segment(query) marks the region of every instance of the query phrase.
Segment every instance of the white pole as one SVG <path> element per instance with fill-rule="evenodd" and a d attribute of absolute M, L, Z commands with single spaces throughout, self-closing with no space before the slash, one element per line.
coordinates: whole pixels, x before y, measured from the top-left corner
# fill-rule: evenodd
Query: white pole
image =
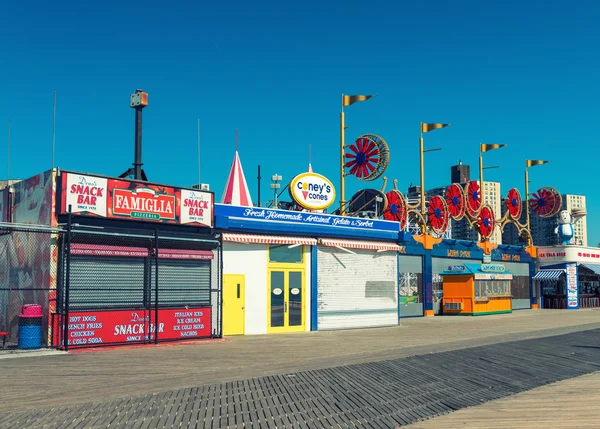
<path fill-rule="evenodd" d="M 198 186 L 200 186 L 200 139 L 200 121 L 198 118 L 197 125 L 197 147 L 198 155 L 197 153 L 198 159 Z"/>
<path fill-rule="evenodd" d="M 54 101 L 53 118 L 53 122 L 52 143 L 52 170 L 54 170 L 55 162 L 55 152 L 56 122 L 56 90 L 54 90 Z"/>
<path fill-rule="evenodd" d="M 9 116 L 8 121 L 8 130 L 7 151 L 7 185 L 5 186 L 9 187 L 10 183 L 10 149 L 11 129 L 11 121 Z"/>

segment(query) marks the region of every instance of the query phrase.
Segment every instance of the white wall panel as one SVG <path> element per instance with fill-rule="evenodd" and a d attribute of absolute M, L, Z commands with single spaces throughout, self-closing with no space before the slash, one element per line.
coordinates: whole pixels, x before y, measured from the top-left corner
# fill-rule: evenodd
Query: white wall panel
<path fill-rule="evenodd" d="M 247 244 L 228 242 L 223 242 L 223 274 L 239 274 L 245 276 L 245 297 L 246 301 L 245 310 L 245 334 L 249 335 L 256 334 L 267 334 L 267 244 Z"/>
<path fill-rule="evenodd" d="M 355 255 L 333 247 L 318 246 L 318 330 L 398 325 L 397 288 L 397 254 L 391 251 L 381 252 L 370 250 L 351 249 Z"/>

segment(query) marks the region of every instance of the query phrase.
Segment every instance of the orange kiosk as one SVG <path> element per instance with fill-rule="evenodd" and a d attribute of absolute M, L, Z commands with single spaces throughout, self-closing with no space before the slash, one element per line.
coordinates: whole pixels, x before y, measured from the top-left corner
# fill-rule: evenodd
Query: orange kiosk
<path fill-rule="evenodd" d="M 498 264 L 483 264 L 479 265 L 471 264 L 449 266 L 447 270 L 441 273 L 443 281 L 443 315 L 462 315 L 477 316 L 512 312 L 511 287 L 512 273 L 506 271 L 504 265 Z"/>

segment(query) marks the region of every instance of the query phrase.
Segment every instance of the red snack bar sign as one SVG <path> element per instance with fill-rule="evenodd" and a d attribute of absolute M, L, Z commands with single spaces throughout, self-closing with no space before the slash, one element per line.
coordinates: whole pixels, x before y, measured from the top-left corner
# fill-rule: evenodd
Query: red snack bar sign
<path fill-rule="evenodd" d="M 181 223 L 184 224 L 195 223 L 208 226 L 212 226 L 213 210 L 213 194 L 204 192 L 184 190 L 181 190 Z"/>
<path fill-rule="evenodd" d="M 214 217 L 214 195 L 210 192 L 198 190 L 190 190 L 155 184 L 121 179 L 113 179 L 68 172 L 62 172 L 60 213 L 67 213 L 71 206 L 71 212 L 79 215 L 103 217 L 176 224 L 176 223 L 193 226 L 213 227 Z"/>
<path fill-rule="evenodd" d="M 66 199 L 65 207 L 67 210 L 70 205 L 73 213 L 92 213 L 99 216 L 106 216 L 107 187 L 108 179 L 74 174 L 67 174 L 65 191 L 66 196 L 62 197 Z"/>
<path fill-rule="evenodd" d="M 68 334 L 69 347 L 84 347 L 102 344 L 136 342 L 140 343 L 154 341 L 156 333 L 159 340 L 203 338 L 210 337 L 211 333 L 211 308 L 191 308 L 189 309 L 165 309 L 159 310 L 158 323 L 155 323 L 155 312 L 147 310 L 128 310 L 106 311 L 76 312 L 69 313 Z"/>
<path fill-rule="evenodd" d="M 133 190 L 125 189 L 113 189 L 113 197 L 112 214 L 115 216 L 123 216 L 138 219 L 163 220 L 175 220 L 175 213 L 176 195 L 161 194 L 152 189 L 142 187 Z"/>

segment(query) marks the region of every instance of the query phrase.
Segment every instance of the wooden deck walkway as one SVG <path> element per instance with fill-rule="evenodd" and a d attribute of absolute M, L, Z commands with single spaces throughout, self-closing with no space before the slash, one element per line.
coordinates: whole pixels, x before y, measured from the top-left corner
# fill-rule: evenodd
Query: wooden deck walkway
<path fill-rule="evenodd" d="M 193 428 L 197 429 L 244 428 L 353 428 L 357 427 L 386 429 L 419 421 L 531 390 L 544 385 L 600 371 L 600 347 L 588 346 L 600 342 L 600 328 L 567 334 L 387 360 L 260 377 L 127 397 L 119 399 L 0 414 L 0 428 L 55 429 L 112 428 Z"/>
<path fill-rule="evenodd" d="M 366 427 L 393 428 L 398 422 L 403 425 L 528 391 L 547 384 L 600 371 L 600 310 L 566 311 L 539 310 L 478 318 L 425 318 L 404 320 L 400 327 L 231 338 L 232 341 L 162 347 L 133 348 L 26 358 L 0 359 L 7 389 L 0 389 L 0 399 L 5 407 L 0 413 L 0 428 L 154 428 L 285 428 L 289 427 L 324 428 Z M 561 424 L 566 416 L 559 414 L 551 417 Z M 470 427 L 482 427 L 480 421 Z M 557 426 L 547 423 L 545 429 Z"/>
<path fill-rule="evenodd" d="M 509 397 L 489 402 L 482 405 L 461 410 L 425 421 L 405 426 L 411 429 L 454 429 L 458 428 L 471 429 L 551 429 L 600 428 L 600 371 L 592 374 L 582 376 L 541 387 Z"/>

